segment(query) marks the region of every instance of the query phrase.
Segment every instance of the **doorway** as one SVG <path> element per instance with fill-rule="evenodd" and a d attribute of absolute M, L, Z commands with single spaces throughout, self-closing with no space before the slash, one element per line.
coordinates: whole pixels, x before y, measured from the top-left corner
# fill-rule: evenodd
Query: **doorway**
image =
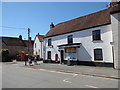
<path fill-rule="evenodd" d="M 51 51 L 48 51 L 48 56 L 47 54 L 48 58 L 47 56 L 48 60 L 51 60 Z"/>
<path fill-rule="evenodd" d="M 62 50 L 60 51 L 61 59 L 61 64 L 64 60 L 64 50 Z"/>

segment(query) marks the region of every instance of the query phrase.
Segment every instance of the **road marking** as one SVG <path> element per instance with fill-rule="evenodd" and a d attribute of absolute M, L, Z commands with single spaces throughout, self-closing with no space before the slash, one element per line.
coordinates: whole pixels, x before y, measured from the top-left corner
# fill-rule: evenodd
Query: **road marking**
<path fill-rule="evenodd" d="M 73 73 L 66 73 L 66 72 L 61 72 L 61 71 L 47 70 L 47 69 L 37 69 L 37 68 L 25 68 L 23 67 L 24 69 L 31 69 L 31 70 L 40 70 L 40 71 L 54 72 L 54 73 L 60 73 L 60 74 L 69 74 L 69 75 L 73 75 L 75 77 L 77 74 L 73 74 Z M 75 76 L 74 75 L 75 75 Z"/>
<path fill-rule="evenodd" d="M 25 69 L 40 70 L 43 71 L 52 72 L 56 73 L 65 74 L 73 75 L 73 77 L 74 77 L 78 75 L 80 75 L 90 77 L 95 77 L 100 78 L 109 79 L 113 80 L 117 78 L 106 77 L 105 75 L 102 76 L 92 75 L 80 73 L 76 73 L 72 72 L 74 73 L 70 72 L 58 71 L 54 70 L 42 69 L 35 68 L 27 67 L 28 68 L 22 67 Z"/>
<path fill-rule="evenodd" d="M 84 85 L 91 88 L 99 88 L 94 86 L 89 85 Z"/>
<path fill-rule="evenodd" d="M 79 74 L 74 74 L 73 77 L 75 77 Z"/>
<path fill-rule="evenodd" d="M 73 83 L 69 81 L 68 80 L 68 79 L 64 79 L 63 82 L 69 83 Z"/>

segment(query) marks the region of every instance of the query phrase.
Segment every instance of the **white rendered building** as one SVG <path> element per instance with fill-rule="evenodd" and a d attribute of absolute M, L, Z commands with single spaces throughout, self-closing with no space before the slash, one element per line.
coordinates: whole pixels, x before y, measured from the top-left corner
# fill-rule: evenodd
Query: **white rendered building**
<path fill-rule="evenodd" d="M 76 62 L 80 64 L 84 64 L 85 63 L 91 65 L 96 65 L 94 66 L 101 65 L 114 66 L 115 61 L 114 60 L 115 57 L 113 56 L 116 54 L 112 44 L 113 44 L 113 23 L 111 19 L 112 15 L 110 14 L 111 10 L 111 6 L 110 8 L 94 13 L 84 16 L 68 21 L 61 23 L 58 24 L 54 26 L 53 22 L 50 26 L 50 31 L 45 35 L 44 40 L 44 58 L 45 62 L 58 62 L 63 63 L 67 61 L 67 60 L 71 60 L 72 62 Z M 120 5 L 118 3 L 118 6 L 114 8 L 116 8 Z M 120 9 L 116 10 L 119 11 L 119 10 Z"/>
<path fill-rule="evenodd" d="M 43 40 L 44 36 L 43 35 L 39 35 L 39 32 L 38 35 L 36 35 L 34 42 L 34 47 L 33 45 L 34 51 L 34 55 L 38 56 L 40 58 L 38 59 L 43 59 Z"/>

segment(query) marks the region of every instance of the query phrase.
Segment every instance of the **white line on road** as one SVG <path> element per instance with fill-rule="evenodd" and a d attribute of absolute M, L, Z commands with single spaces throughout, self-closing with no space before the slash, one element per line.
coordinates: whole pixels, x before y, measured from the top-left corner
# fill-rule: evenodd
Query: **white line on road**
<path fill-rule="evenodd" d="M 75 77 L 79 74 L 74 74 L 73 77 Z"/>
<path fill-rule="evenodd" d="M 91 88 L 99 88 L 94 86 L 89 85 L 84 85 Z"/>
<path fill-rule="evenodd" d="M 58 73 L 62 74 L 66 74 L 73 75 L 74 78 L 77 74 L 78 76 L 78 74 L 69 73 L 57 71 L 44 69 L 40 69 L 30 68 L 23 68 L 26 69 L 37 70 L 50 72 Z"/>
<path fill-rule="evenodd" d="M 63 82 L 71 83 L 73 83 L 67 80 L 69 79 L 64 79 Z"/>
<path fill-rule="evenodd" d="M 45 69 L 41 69 L 28 67 L 28 68 L 23 67 L 22 68 L 26 69 L 37 70 L 50 72 L 58 73 L 62 74 L 66 74 L 73 75 L 73 77 L 76 77 L 78 75 L 90 77 L 94 77 L 107 79 L 116 80 L 112 78 L 108 78 L 96 76 L 86 75 L 80 74 L 70 73 L 62 71 L 51 70 Z M 17 68 L 21 68 L 21 67 L 17 67 Z"/>

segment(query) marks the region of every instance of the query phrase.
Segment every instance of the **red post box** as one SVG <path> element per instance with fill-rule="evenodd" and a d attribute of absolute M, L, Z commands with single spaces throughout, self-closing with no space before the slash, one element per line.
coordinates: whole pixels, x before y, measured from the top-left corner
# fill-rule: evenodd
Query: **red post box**
<path fill-rule="evenodd" d="M 25 52 L 23 50 L 21 53 L 21 61 L 25 61 Z"/>

